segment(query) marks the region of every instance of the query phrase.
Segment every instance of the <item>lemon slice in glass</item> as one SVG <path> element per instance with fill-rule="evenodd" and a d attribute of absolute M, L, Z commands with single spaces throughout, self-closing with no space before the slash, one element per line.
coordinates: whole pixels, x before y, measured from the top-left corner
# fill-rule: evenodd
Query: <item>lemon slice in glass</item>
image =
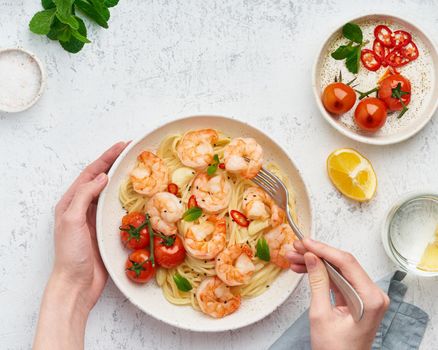
<path fill-rule="evenodd" d="M 346 196 L 351 199 L 362 202 L 370 200 L 375 194 L 377 186 L 377 178 L 371 163 L 363 155 L 352 149 L 345 148 L 336 150 L 330 154 L 327 160 L 327 169 L 329 178 L 337 189 Z"/>

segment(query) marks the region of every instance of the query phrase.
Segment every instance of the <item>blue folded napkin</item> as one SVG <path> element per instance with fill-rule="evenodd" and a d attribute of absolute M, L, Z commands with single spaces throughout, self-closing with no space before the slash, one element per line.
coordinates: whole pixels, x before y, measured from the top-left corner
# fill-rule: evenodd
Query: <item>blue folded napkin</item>
<path fill-rule="evenodd" d="M 403 299 L 407 290 L 407 286 L 401 282 L 407 274 L 405 272 L 398 271 L 388 276 L 377 282 L 380 287 L 387 292 L 391 302 L 377 333 L 372 348 L 374 350 L 411 350 L 418 349 L 422 340 L 429 319 L 428 314 L 416 306 L 403 302 Z M 307 350 L 311 349 L 310 335 L 310 328 L 308 314 L 307 310 L 292 324 L 269 349 L 272 350 L 284 350 L 288 349 L 301 350 Z"/>

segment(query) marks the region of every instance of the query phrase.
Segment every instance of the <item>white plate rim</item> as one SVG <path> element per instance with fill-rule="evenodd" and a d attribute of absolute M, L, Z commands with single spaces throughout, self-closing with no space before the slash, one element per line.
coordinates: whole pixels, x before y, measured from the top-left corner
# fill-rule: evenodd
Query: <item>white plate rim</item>
<path fill-rule="evenodd" d="M 27 50 L 19 47 L 8 48 L 0 49 L 0 55 L 5 53 L 14 51 L 21 52 L 27 55 L 33 59 L 36 63 L 40 72 L 41 76 L 41 81 L 40 86 L 37 93 L 33 99 L 26 105 L 16 108 L 0 108 L 0 112 L 11 113 L 17 113 L 25 111 L 32 107 L 40 99 L 44 92 L 46 87 L 47 79 L 47 74 L 43 64 L 37 56 L 33 53 Z"/>
<path fill-rule="evenodd" d="M 312 88 L 318 109 L 326 121 L 340 133 L 349 138 L 366 144 L 375 145 L 381 145 L 381 146 L 394 144 L 402 142 L 412 137 L 425 127 L 438 109 L 438 100 L 437 98 L 426 118 L 420 123 L 413 125 L 412 130 L 404 135 L 396 136 L 378 138 L 375 138 L 359 134 L 342 126 L 333 119 L 333 116 L 328 113 L 323 106 L 317 84 L 317 70 L 324 48 L 332 36 L 341 29 L 344 24 L 347 23 L 374 17 L 383 17 L 405 23 L 412 27 L 426 38 L 427 42 L 431 49 L 431 55 L 437 57 L 438 61 L 438 47 L 434 39 L 426 33 L 422 27 L 416 23 L 413 23 L 412 19 L 407 19 L 399 17 L 395 15 L 383 12 L 371 13 L 359 15 L 343 20 L 341 25 L 337 25 L 334 30 L 331 30 L 329 34 L 319 47 L 317 56 L 313 63 L 312 74 Z M 434 67 L 435 72 L 438 67 Z"/>
<path fill-rule="evenodd" d="M 107 192 L 107 185 L 99 196 L 96 214 L 96 234 L 99 251 L 103 262 L 106 269 L 113 282 L 122 294 L 135 306 L 148 315 L 164 323 L 181 329 L 198 332 L 212 333 L 239 329 L 255 323 L 263 319 L 269 315 L 282 305 L 290 296 L 295 291 L 303 276 L 299 275 L 291 289 L 290 293 L 283 295 L 283 298 L 272 304 L 273 308 L 267 308 L 264 313 L 261 313 L 258 318 L 250 320 L 244 324 L 237 325 L 224 328 L 218 328 L 217 330 L 205 329 L 201 327 L 194 328 L 189 325 L 183 325 L 164 318 L 159 315 L 150 313 L 133 300 L 129 298 L 122 284 L 112 278 L 110 269 L 108 269 L 109 263 L 104 249 L 102 249 L 101 237 L 102 233 L 102 220 L 98 219 L 103 215 L 103 205 Z M 310 194 L 309 188 L 303 177 L 301 172 L 294 162 L 289 156 L 288 152 L 272 138 L 259 128 L 243 120 L 236 118 L 210 114 L 195 114 L 163 122 L 129 144 L 118 157 L 111 167 L 108 173 L 108 182 L 117 168 L 128 152 L 149 135 L 154 132 L 170 123 L 200 117 L 205 117 L 220 118 L 230 121 L 236 121 L 247 125 L 264 135 L 278 147 L 279 147 L 289 160 L 292 165 L 300 175 L 300 179 L 303 185 L 303 191 L 308 200 L 309 218 L 309 232 L 307 236 L 314 237 L 314 227 L 313 216 L 314 210 Z"/>

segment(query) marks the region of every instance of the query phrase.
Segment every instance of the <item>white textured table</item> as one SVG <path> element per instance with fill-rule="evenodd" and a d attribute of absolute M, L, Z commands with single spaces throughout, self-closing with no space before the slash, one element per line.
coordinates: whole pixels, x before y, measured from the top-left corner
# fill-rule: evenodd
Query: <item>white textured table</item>
<path fill-rule="evenodd" d="M 367 146 L 350 141 L 332 129 L 320 116 L 314 103 L 310 84 L 311 68 L 321 42 L 331 28 L 352 16 L 369 11 L 371 1 L 240 1 L 234 0 L 164 1 L 124 0 L 114 9 L 109 31 L 90 26 L 90 37 L 94 42 L 77 55 L 69 55 L 56 43 L 30 33 L 27 28 L 29 19 L 40 7 L 38 0 L 0 0 L 0 47 L 22 46 L 36 53 L 46 65 L 48 73 L 48 88 L 40 102 L 28 112 L 12 115 L 0 114 L 0 197 L 1 201 L 0 244 L 0 325 L 1 349 L 28 349 L 32 341 L 41 295 L 53 261 L 53 208 L 58 198 L 83 167 L 114 142 L 138 137 L 161 123 L 186 115 L 206 113 L 234 116 L 262 128 L 286 147 L 302 171 L 310 189 L 315 210 L 316 237 L 354 253 L 373 278 L 379 278 L 395 269 L 380 246 L 380 227 L 385 211 L 403 193 L 425 187 L 438 189 L 438 125 L 435 117 L 416 137 L 401 144 L 384 148 Z M 304 278 L 302 283 L 288 300 L 268 318 L 252 326 L 236 331 L 217 334 L 197 334 L 172 328 L 144 314 L 129 303 L 110 281 L 87 323 L 86 344 L 88 349 L 201 349 L 266 349 L 305 309 L 309 301 L 307 282 Z M 344 199 L 329 183 L 325 170 L 325 159 L 333 149 L 346 146 L 354 147 L 362 152 L 373 162 L 379 179 L 378 195 L 371 203 L 360 205 Z M 409 277 L 408 299 L 426 310 L 432 318 L 421 347 L 425 349 L 438 349 L 438 279 L 425 280 Z M 372 7 L 418 21 L 434 39 L 438 39 L 438 3 L 433 1 L 388 1 L 377 1 Z"/>

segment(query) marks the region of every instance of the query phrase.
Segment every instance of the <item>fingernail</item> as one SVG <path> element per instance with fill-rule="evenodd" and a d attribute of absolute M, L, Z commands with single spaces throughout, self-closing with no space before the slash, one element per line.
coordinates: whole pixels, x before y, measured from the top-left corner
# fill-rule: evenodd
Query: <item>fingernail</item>
<path fill-rule="evenodd" d="M 101 183 L 105 181 L 106 179 L 106 174 L 104 173 L 102 173 L 98 175 L 95 179 L 95 181 Z"/>
<path fill-rule="evenodd" d="M 306 254 L 304 255 L 306 267 L 311 269 L 315 267 L 317 263 L 317 261 L 316 257 L 312 254 Z"/>

